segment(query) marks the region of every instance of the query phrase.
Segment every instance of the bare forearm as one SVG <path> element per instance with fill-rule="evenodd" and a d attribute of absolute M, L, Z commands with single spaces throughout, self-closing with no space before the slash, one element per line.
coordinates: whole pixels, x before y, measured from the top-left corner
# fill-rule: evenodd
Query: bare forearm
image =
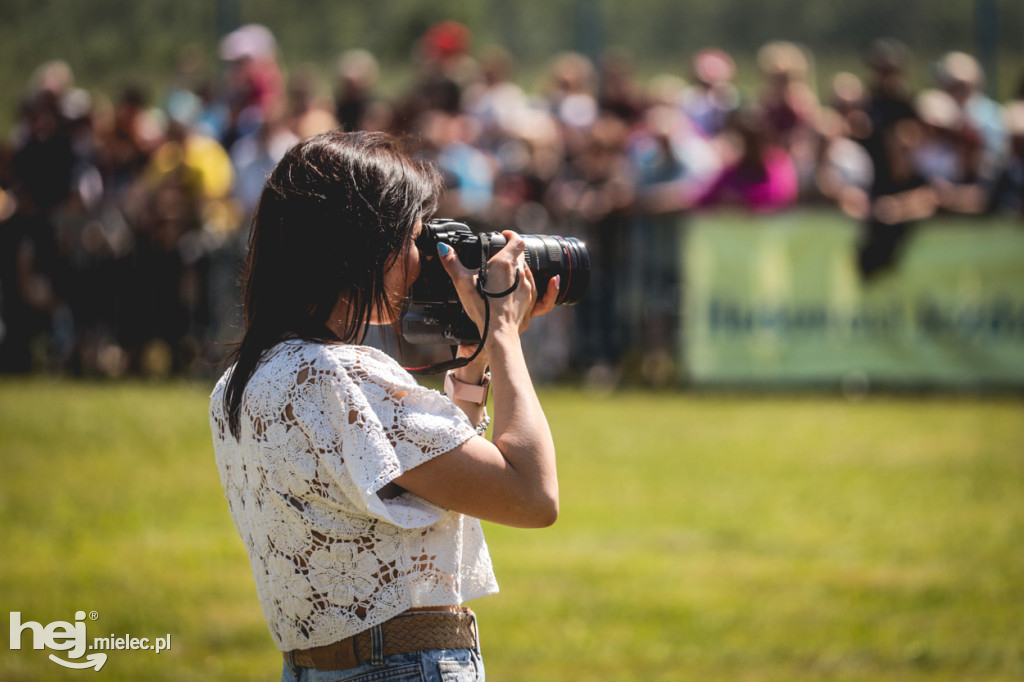
<path fill-rule="evenodd" d="M 493 413 L 493 442 L 521 478 L 525 493 L 553 506 L 552 513 L 557 513 L 558 489 L 554 443 L 548 423 L 529 375 L 517 331 L 511 330 L 506 332 L 498 331 L 488 339 L 487 348 L 491 368 L 494 402 Z"/>

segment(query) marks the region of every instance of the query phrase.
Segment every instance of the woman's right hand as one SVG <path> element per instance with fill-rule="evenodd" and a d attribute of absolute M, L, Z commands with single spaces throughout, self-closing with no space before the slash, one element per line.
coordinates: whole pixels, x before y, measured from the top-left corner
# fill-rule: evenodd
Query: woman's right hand
<path fill-rule="evenodd" d="M 514 231 L 503 231 L 503 235 L 507 241 L 506 245 L 488 261 L 486 290 L 490 292 L 501 292 L 511 288 L 519 272 L 519 285 L 509 295 L 498 298 L 490 298 L 491 321 L 490 326 L 491 333 L 509 329 L 520 333 L 528 327 L 531 317 L 551 311 L 558 293 L 558 281 L 553 277 L 542 299 L 537 299 L 536 284 L 532 273 L 525 263 L 525 241 Z M 482 333 L 484 324 L 485 304 L 476 288 L 479 272 L 464 266 L 455 253 L 448 245 L 441 243 L 438 247 L 439 258 L 446 271 L 452 279 L 461 302 L 468 315 Z"/>

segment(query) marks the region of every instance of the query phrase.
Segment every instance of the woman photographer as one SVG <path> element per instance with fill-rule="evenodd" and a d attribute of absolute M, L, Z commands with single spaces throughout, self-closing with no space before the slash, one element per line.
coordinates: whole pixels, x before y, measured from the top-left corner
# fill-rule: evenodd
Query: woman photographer
<path fill-rule="evenodd" d="M 482 330 L 485 307 L 475 287 L 476 277 L 444 243 L 435 254 L 420 254 L 414 240 L 434 209 L 441 185 L 436 169 L 404 156 L 393 137 L 378 133 L 326 133 L 300 142 L 287 153 L 266 182 L 254 220 L 244 275 L 244 336 L 211 398 L 211 422 L 217 463 L 233 518 L 247 550 L 262 608 L 275 642 L 284 654 L 283 680 L 358 680 L 386 671 L 391 679 L 484 679 L 474 618 L 463 602 L 498 591 L 478 518 L 521 528 L 553 524 L 559 510 L 554 442 L 526 368 L 519 337 L 532 317 L 552 309 L 559 282 L 553 279 L 539 301 L 520 236 L 507 231 L 508 245 L 489 261 L 487 289 L 495 293 L 519 284 L 508 296 L 491 299 L 489 331 L 481 353 L 446 382 L 451 398 L 422 387 L 390 357 L 360 343 L 370 325 L 393 324 L 423 258 L 440 257 L 470 317 Z M 488 364 L 494 395 L 493 443 L 485 439 Z"/>

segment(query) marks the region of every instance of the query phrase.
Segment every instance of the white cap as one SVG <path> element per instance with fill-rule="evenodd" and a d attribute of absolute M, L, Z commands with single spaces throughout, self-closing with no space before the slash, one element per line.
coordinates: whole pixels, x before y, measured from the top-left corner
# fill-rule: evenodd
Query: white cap
<path fill-rule="evenodd" d="M 273 57 L 276 52 L 276 41 L 272 33 L 267 27 L 257 24 L 247 24 L 226 35 L 220 42 L 219 53 L 221 58 L 228 61 L 232 61 L 248 57 Z"/>

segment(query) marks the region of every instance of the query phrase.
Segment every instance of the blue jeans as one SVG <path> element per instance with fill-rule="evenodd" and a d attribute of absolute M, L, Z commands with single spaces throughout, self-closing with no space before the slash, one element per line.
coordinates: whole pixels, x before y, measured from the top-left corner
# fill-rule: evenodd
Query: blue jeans
<path fill-rule="evenodd" d="M 394 655 L 384 658 L 382 666 L 369 662 L 352 669 L 337 671 L 323 671 L 284 663 L 282 682 L 484 682 L 485 678 L 482 659 L 476 650 L 469 649 L 433 650 Z"/>

